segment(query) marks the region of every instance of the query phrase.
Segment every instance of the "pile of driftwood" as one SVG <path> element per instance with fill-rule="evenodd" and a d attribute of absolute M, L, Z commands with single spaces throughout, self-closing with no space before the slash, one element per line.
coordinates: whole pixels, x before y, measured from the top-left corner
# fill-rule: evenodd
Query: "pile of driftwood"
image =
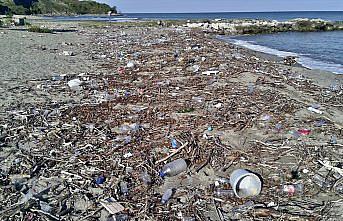
<path fill-rule="evenodd" d="M 206 220 L 259 219 L 307 220 L 336 218 L 342 215 L 342 126 L 330 117 L 330 111 L 342 108 L 342 92 L 340 86 L 334 88 L 322 88 L 284 66 L 252 55 L 248 51 L 219 41 L 200 32 L 182 29 L 110 27 L 96 30 L 86 29 L 81 32 L 92 39 L 93 45 L 85 45 L 84 54 L 99 65 L 100 74 L 86 73 L 75 75 L 54 76 L 50 79 L 32 79 L 27 84 L 34 90 L 54 95 L 62 95 L 71 99 L 28 104 L 14 104 L 3 113 L 0 122 L 1 173 L 0 182 L 0 220 Z M 237 168 L 247 168 L 259 174 L 263 180 L 262 194 L 253 198 L 240 199 L 231 194 L 228 179 L 231 171 Z M 187 170 L 175 176 L 162 178 L 159 173 L 164 164 L 177 159 L 184 159 L 189 162 Z M 300 185 L 305 189 L 301 192 L 284 192 L 283 185 Z M 172 188 L 172 194 L 165 202 L 161 203 L 162 195 Z M 299 91 L 304 99 L 297 99 L 289 90 Z"/>

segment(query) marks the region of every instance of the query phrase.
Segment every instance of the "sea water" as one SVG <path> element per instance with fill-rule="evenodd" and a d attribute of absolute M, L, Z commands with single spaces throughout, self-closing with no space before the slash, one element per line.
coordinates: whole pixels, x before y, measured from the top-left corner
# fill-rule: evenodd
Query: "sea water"
<path fill-rule="evenodd" d="M 229 37 L 227 36 L 220 36 L 220 38 L 235 44 L 249 48 L 258 51 L 276 55 L 281 57 L 290 56 L 297 56 L 299 63 L 306 67 L 313 69 L 327 70 L 339 74 L 343 74 L 343 31 L 329 31 L 325 32 L 289 32 L 269 34 L 250 35 Z"/>

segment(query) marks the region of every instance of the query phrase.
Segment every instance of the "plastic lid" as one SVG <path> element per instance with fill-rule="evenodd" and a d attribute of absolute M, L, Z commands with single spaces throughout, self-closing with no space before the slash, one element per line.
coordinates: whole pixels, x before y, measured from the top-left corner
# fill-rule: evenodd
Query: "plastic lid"
<path fill-rule="evenodd" d="M 163 178 L 164 177 L 166 176 L 166 173 L 162 171 L 160 171 L 159 174 L 159 176 Z"/>

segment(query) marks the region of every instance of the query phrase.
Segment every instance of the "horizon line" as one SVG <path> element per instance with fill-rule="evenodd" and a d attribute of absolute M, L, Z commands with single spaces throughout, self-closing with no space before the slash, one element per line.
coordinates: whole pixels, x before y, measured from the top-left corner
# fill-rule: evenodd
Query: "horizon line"
<path fill-rule="evenodd" d="M 157 13 L 170 14 L 176 14 L 174 13 L 181 14 L 188 14 L 207 13 L 261 13 L 280 12 L 343 12 L 343 8 L 342 10 L 297 10 L 279 11 L 209 11 L 191 12 L 120 12 L 121 14 L 130 13 L 138 13 L 153 14 Z"/>

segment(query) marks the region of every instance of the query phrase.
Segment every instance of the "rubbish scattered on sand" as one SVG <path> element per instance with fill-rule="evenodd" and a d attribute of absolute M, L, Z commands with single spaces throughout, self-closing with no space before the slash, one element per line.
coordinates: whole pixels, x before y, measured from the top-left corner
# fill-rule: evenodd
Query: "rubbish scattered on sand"
<path fill-rule="evenodd" d="M 70 51 L 64 51 L 63 50 L 62 55 L 67 56 L 73 56 L 76 54 L 74 52 Z"/>
<path fill-rule="evenodd" d="M 309 107 L 308 110 L 315 113 L 319 114 L 323 114 L 323 112 L 313 107 Z"/>
<path fill-rule="evenodd" d="M 201 73 L 204 75 L 209 75 L 207 76 L 216 75 L 220 72 L 218 71 L 206 71 Z"/>
<path fill-rule="evenodd" d="M 0 121 L 0 220 L 223 220 L 276 219 L 293 220 L 336 219 L 342 207 L 342 127 L 335 114 L 340 113 L 342 98 L 339 85 L 331 91 L 315 84 L 300 71 L 263 57 L 259 57 L 245 49 L 207 37 L 208 33 L 185 28 L 128 27 L 119 23 L 114 26 L 98 28 L 83 28 L 72 34 L 86 36 L 90 43 L 59 44 L 56 50 L 50 45 L 38 47 L 39 53 L 55 53 L 57 58 L 74 64 L 75 60 L 82 58 L 83 65 L 94 66 L 92 71 L 82 70 L 78 72 L 54 70 L 50 75 L 31 79 L 25 78 L 25 82 L 6 89 L 14 94 L 24 94 L 27 98 L 4 103 Z M 78 55 L 70 59 L 57 55 L 64 50 L 71 50 Z M 307 108 L 307 103 L 315 103 L 313 115 Z M 243 170 L 234 178 L 236 168 L 248 168 Z M 302 184 L 305 191 L 301 192 L 298 184 Z M 315 112 L 326 111 L 321 116 Z"/>
<path fill-rule="evenodd" d="M 83 82 L 79 79 L 75 79 L 68 81 L 68 85 L 72 90 L 76 90 L 80 88 L 80 86 L 82 83 Z"/>

